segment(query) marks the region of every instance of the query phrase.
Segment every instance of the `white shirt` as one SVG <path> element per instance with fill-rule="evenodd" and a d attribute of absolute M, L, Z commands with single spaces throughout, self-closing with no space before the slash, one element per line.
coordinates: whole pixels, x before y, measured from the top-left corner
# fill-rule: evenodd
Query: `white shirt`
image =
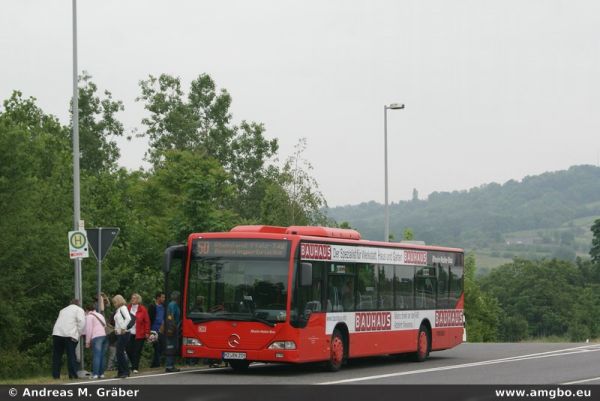
<path fill-rule="evenodd" d="M 139 304 L 132 304 L 131 307 L 130 313 L 134 316 L 136 316 Z M 130 330 L 129 330 L 132 335 L 135 335 L 136 333 L 136 325 L 133 325 Z"/>
<path fill-rule="evenodd" d="M 52 335 L 63 337 L 69 337 L 78 341 L 80 336 L 82 335 L 85 329 L 85 323 L 86 321 L 85 314 L 82 308 L 74 304 L 71 304 L 60 311 L 53 329 Z"/>
<path fill-rule="evenodd" d="M 116 334 L 124 334 L 127 330 L 127 326 L 131 319 L 129 311 L 125 305 L 123 305 L 117 309 L 114 316 L 115 320 L 115 326 Z"/>

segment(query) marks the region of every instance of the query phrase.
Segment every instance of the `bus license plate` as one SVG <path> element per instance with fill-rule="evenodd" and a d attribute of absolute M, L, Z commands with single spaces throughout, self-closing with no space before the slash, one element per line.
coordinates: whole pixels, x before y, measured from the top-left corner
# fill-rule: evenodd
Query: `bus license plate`
<path fill-rule="evenodd" d="M 222 360 L 223 358 L 224 360 L 231 359 L 235 359 L 239 360 L 246 359 L 246 353 L 236 352 L 223 352 Z"/>

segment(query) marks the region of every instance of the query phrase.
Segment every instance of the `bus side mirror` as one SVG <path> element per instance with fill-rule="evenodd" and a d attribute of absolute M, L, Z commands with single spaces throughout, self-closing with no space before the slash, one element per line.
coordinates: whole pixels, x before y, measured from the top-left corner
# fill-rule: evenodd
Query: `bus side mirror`
<path fill-rule="evenodd" d="M 300 285 L 303 287 L 312 286 L 312 264 L 310 263 L 301 263 L 300 276 Z"/>
<path fill-rule="evenodd" d="M 166 275 L 170 272 L 173 259 L 181 259 L 185 258 L 187 246 L 183 245 L 174 245 L 176 246 L 171 246 L 166 249 L 164 254 L 163 267 L 163 271 Z"/>

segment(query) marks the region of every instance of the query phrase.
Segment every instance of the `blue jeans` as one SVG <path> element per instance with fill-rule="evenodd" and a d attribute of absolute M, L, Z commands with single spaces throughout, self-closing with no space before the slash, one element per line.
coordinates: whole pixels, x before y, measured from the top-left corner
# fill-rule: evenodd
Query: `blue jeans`
<path fill-rule="evenodd" d="M 107 336 L 102 336 L 93 338 L 91 342 L 93 355 L 92 362 L 92 374 L 99 376 L 103 375 L 106 367 L 105 360 L 105 355 L 108 345 L 108 340 Z"/>

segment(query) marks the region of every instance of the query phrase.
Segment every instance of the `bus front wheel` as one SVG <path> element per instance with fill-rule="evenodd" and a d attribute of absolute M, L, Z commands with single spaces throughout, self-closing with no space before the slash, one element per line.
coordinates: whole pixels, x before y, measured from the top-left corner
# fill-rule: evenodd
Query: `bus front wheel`
<path fill-rule="evenodd" d="M 345 345 L 344 338 L 340 330 L 335 329 L 333 333 L 331 338 L 330 349 L 330 355 L 329 359 L 326 363 L 327 370 L 332 371 L 338 371 L 341 367 L 343 363 L 344 359 L 345 351 Z"/>
<path fill-rule="evenodd" d="M 236 372 L 243 372 L 247 371 L 249 366 L 250 362 L 245 360 L 229 360 L 226 362 L 228 362 L 232 369 Z"/>
<path fill-rule="evenodd" d="M 429 354 L 430 344 L 430 339 L 429 332 L 426 326 L 422 324 L 419 329 L 417 340 L 417 351 L 412 355 L 412 359 L 417 362 L 422 362 L 426 360 Z"/>

